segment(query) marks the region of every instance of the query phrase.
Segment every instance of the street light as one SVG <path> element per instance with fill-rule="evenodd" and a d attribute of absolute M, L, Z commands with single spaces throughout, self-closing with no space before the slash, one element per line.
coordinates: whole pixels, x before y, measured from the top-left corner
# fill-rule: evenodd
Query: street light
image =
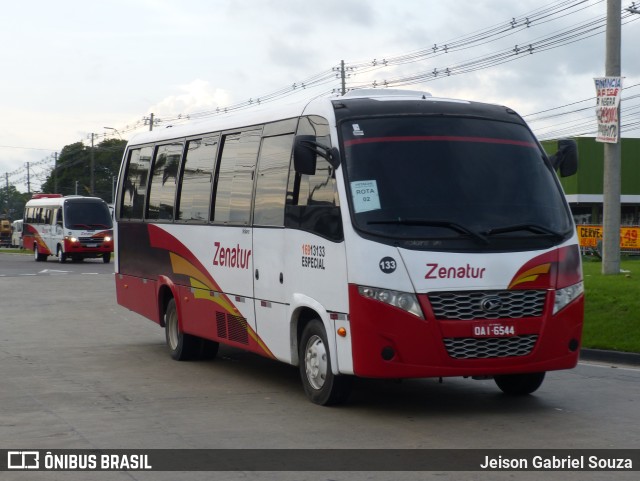
<path fill-rule="evenodd" d="M 115 128 L 111 127 L 106 127 L 106 126 L 102 128 L 109 130 L 112 130 L 116 132 L 122 141 L 122 137 L 119 131 Z"/>

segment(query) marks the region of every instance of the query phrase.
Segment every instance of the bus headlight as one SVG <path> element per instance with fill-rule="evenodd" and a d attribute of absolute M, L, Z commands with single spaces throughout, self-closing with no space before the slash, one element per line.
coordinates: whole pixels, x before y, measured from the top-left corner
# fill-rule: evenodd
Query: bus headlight
<path fill-rule="evenodd" d="M 424 317 L 416 296 L 412 293 L 402 292 L 386 289 L 362 286 L 358 286 L 359 294 L 364 297 L 376 300 L 396 307 L 423 319 Z"/>
<path fill-rule="evenodd" d="M 104 242 L 109 242 L 113 239 L 109 236 L 105 236 L 104 238 Z"/>
<path fill-rule="evenodd" d="M 554 315 L 578 297 L 583 294 L 584 290 L 584 285 L 582 281 L 570 286 L 566 287 L 555 291 L 555 298 L 553 312 Z"/>

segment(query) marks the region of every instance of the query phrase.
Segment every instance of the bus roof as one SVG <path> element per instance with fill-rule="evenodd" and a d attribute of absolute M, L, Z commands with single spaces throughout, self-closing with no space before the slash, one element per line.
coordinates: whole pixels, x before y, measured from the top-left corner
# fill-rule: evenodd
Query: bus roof
<path fill-rule="evenodd" d="M 514 114 L 512 110 L 503 106 L 453 99 L 433 97 L 430 93 L 422 91 L 395 89 L 356 89 L 343 96 L 331 95 L 304 101 L 275 106 L 265 105 L 237 112 L 225 113 L 221 108 L 221 113 L 207 119 L 194 121 L 175 126 L 169 125 L 164 128 L 137 134 L 130 139 L 129 145 L 138 145 L 186 137 L 211 132 L 218 132 L 296 117 L 303 115 L 320 115 L 330 119 L 336 105 L 343 103 L 350 106 L 368 100 L 370 109 L 379 102 L 404 102 L 408 106 L 411 102 L 415 105 L 417 100 L 424 100 L 425 104 L 418 110 L 422 112 L 434 110 L 435 112 L 466 113 L 476 115 L 481 112 L 490 116 L 503 116 L 507 113 Z"/>
<path fill-rule="evenodd" d="M 66 202 L 106 202 L 102 199 L 97 197 L 88 197 L 76 195 L 67 196 L 57 195 L 54 196 L 48 195 L 44 197 L 33 198 L 26 203 L 25 207 L 53 206 L 57 206 L 62 205 Z"/>

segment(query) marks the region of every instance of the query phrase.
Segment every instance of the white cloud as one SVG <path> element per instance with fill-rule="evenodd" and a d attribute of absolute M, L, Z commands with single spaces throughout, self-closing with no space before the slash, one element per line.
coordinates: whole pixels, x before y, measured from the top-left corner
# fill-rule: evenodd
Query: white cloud
<path fill-rule="evenodd" d="M 179 92 L 166 97 L 159 102 L 151 106 L 148 112 L 159 112 L 162 116 L 169 117 L 185 116 L 196 112 L 209 111 L 214 110 L 218 107 L 223 107 L 230 104 L 232 100 L 232 96 L 226 90 L 214 87 L 207 81 L 200 79 L 196 79 L 189 83 L 177 86 L 175 89 Z"/>

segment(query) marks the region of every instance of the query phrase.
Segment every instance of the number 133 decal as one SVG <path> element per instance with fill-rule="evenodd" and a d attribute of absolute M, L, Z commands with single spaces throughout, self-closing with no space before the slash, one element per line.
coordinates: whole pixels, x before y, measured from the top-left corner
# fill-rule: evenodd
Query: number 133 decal
<path fill-rule="evenodd" d="M 380 260 L 379 265 L 380 268 L 383 273 L 388 274 L 392 273 L 396 270 L 397 264 L 394 258 L 390 257 L 385 257 Z"/>

